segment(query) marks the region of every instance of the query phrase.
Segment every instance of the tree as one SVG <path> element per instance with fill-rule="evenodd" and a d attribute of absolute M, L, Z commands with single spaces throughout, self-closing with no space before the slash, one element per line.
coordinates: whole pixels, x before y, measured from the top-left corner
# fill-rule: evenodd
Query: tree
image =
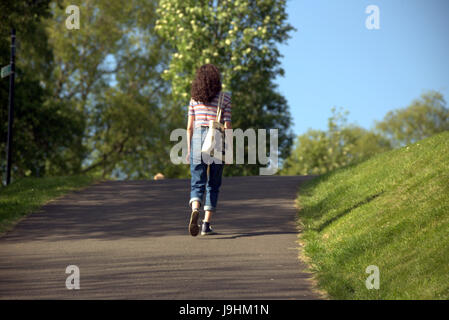
<path fill-rule="evenodd" d="M 328 131 L 314 130 L 310 130 L 305 134 L 298 136 L 295 147 L 290 156 L 286 159 L 281 173 L 285 175 L 294 175 L 323 174 L 338 168 L 361 161 L 377 153 L 389 150 L 391 147 L 389 141 L 378 134 L 369 131 L 357 126 L 347 124 L 347 112 L 344 113 L 333 108 L 332 115 L 328 121 Z"/>
<path fill-rule="evenodd" d="M 52 51 L 48 44 L 48 38 L 42 23 L 42 19 L 50 18 L 51 14 L 49 5 L 50 1 L 27 1 L 5 0 L 0 3 L 0 19 L 2 23 L 0 27 L 0 62 L 2 67 L 10 62 L 10 31 L 13 26 L 16 30 L 16 63 L 14 129 L 12 161 L 13 179 L 21 176 L 32 175 L 45 175 L 45 163 L 54 163 L 60 161 L 60 155 L 62 151 L 71 148 L 78 127 L 77 114 L 65 106 L 51 101 L 51 91 L 43 84 L 42 80 L 47 78 L 51 72 L 52 66 Z M 3 78 L 0 82 L 0 150 L 0 173 L 5 172 L 5 148 L 7 132 L 8 106 L 8 80 Z"/>
<path fill-rule="evenodd" d="M 283 73 L 279 60 L 280 54 L 276 46 L 286 41 L 293 27 L 286 23 L 285 1 L 266 0 L 236 1 L 228 1 L 160 0 L 157 10 L 159 16 L 155 29 L 171 46 L 173 50 L 169 66 L 164 72 L 164 78 L 171 82 L 172 96 L 176 104 L 173 114 L 183 114 L 185 122 L 191 82 L 198 67 L 206 63 L 212 63 L 218 66 L 222 73 L 224 90 L 232 92 L 233 106 L 233 128 L 250 129 L 279 129 L 280 156 L 287 156 L 293 138 L 290 130 L 291 118 L 286 100 L 277 91 L 273 79 Z M 258 166 L 245 165 L 227 168 L 224 174 L 258 174 Z"/>
<path fill-rule="evenodd" d="M 415 142 L 443 131 L 449 130 L 449 110 L 446 106 L 446 102 L 442 94 L 436 91 L 430 91 L 422 94 L 420 98 L 413 101 L 408 107 L 388 112 L 382 121 L 376 123 L 376 130 L 390 140 L 394 146 L 403 146 Z"/>
<path fill-rule="evenodd" d="M 162 40 L 154 32 L 155 12 L 156 0 L 133 0 L 124 2 L 117 0 L 97 0 L 79 2 L 80 16 L 80 29 L 69 30 L 65 29 L 66 7 L 74 1 L 63 1 L 61 6 L 54 6 L 53 11 L 56 19 L 47 21 L 49 35 L 55 58 L 55 68 L 51 78 L 47 82 L 57 100 L 66 102 L 83 114 L 83 134 L 78 142 L 78 148 L 73 149 L 65 156 L 72 159 L 71 172 L 93 173 L 108 178 L 122 178 L 129 179 L 150 177 L 159 171 L 164 170 L 169 158 L 164 142 L 168 137 L 169 128 L 165 110 L 170 103 L 166 97 L 168 83 L 160 77 L 166 67 L 167 51 Z"/>

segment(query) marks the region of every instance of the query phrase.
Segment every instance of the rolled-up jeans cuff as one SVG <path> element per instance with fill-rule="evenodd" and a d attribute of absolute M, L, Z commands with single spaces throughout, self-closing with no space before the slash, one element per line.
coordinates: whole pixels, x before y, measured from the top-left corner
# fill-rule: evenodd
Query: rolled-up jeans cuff
<path fill-rule="evenodd" d="M 214 212 L 216 211 L 216 207 L 214 207 L 206 205 L 205 207 L 204 205 L 204 211 L 209 211 Z"/>
<path fill-rule="evenodd" d="M 200 207 L 201 207 L 202 202 L 200 198 L 196 197 L 192 197 L 194 198 L 191 198 L 189 202 L 189 206 L 192 207 L 192 202 L 194 201 L 198 201 L 200 204 L 199 208 Z"/>

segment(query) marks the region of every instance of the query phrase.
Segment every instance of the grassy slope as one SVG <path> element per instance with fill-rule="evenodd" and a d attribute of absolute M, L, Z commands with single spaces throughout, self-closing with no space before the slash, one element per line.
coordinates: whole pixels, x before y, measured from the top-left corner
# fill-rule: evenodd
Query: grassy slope
<path fill-rule="evenodd" d="M 68 176 L 66 177 L 25 178 L 14 182 L 7 187 L 0 188 L 0 233 L 12 228 L 22 217 L 38 208 L 50 200 L 69 192 L 91 184 L 95 180 L 87 176 Z"/>
<path fill-rule="evenodd" d="M 298 201 L 300 225 L 304 228 L 299 240 L 305 244 L 305 255 L 317 277 L 320 287 L 326 290 L 333 299 L 449 299 L 449 131 L 406 147 L 379 155 L 355 166 L 338 170 L 314 180 L 301 189 Z M 380 290 L 368 290 L 364 284 L 368 275 L 365 270 L 368 265 L 377 265 L 380 271 Z"/>

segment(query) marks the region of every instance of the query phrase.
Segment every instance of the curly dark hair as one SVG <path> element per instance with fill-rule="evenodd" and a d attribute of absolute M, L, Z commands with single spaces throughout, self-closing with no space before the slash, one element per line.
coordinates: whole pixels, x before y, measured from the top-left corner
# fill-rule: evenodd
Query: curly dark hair
<path fill-rule="evenodd" d="M 220 92 L 222 88 L 221 77 L 220 73 L 218 69 L 215 65 L 211 64 L 206 64 L 197 69 L 195 78 L 192 83 L 191 90 L 191 97 L 196 101 L 200 102 L 207 103 L 211 102 L 216 95 Z"/>

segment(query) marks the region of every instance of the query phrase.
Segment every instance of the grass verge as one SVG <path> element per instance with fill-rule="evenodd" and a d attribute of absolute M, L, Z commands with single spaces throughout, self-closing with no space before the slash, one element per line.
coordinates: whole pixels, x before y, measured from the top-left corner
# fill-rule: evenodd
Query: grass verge
<path fill-rule="evenodd" d="M 0 188 L 0 234 L 10 230 L 21 218 L 42 206 L 48 201 L 72 191 L 86 186 L 94 182 L 95 178 L 88 176 L 61 176 L 63 177 L 26 178 L 20 179 L 10 184 L 9 186 Z"/>
<path fill-rule="evenodd" d="M 299 209 L 300 241 L 304 247 L 304 254 L 320 286 L 334 299 L 449 299 L 449 293 L 449 132 L 445 132 L 406 147 L 378 155 L 362 163 L 335 171 L 311 181 L 301 188 L 297 203 Z M 366 268 L 371 265 L 379 267 L 380 289 L 367 290 L 366 281 L 370 274 L 366 273 Z"/>

